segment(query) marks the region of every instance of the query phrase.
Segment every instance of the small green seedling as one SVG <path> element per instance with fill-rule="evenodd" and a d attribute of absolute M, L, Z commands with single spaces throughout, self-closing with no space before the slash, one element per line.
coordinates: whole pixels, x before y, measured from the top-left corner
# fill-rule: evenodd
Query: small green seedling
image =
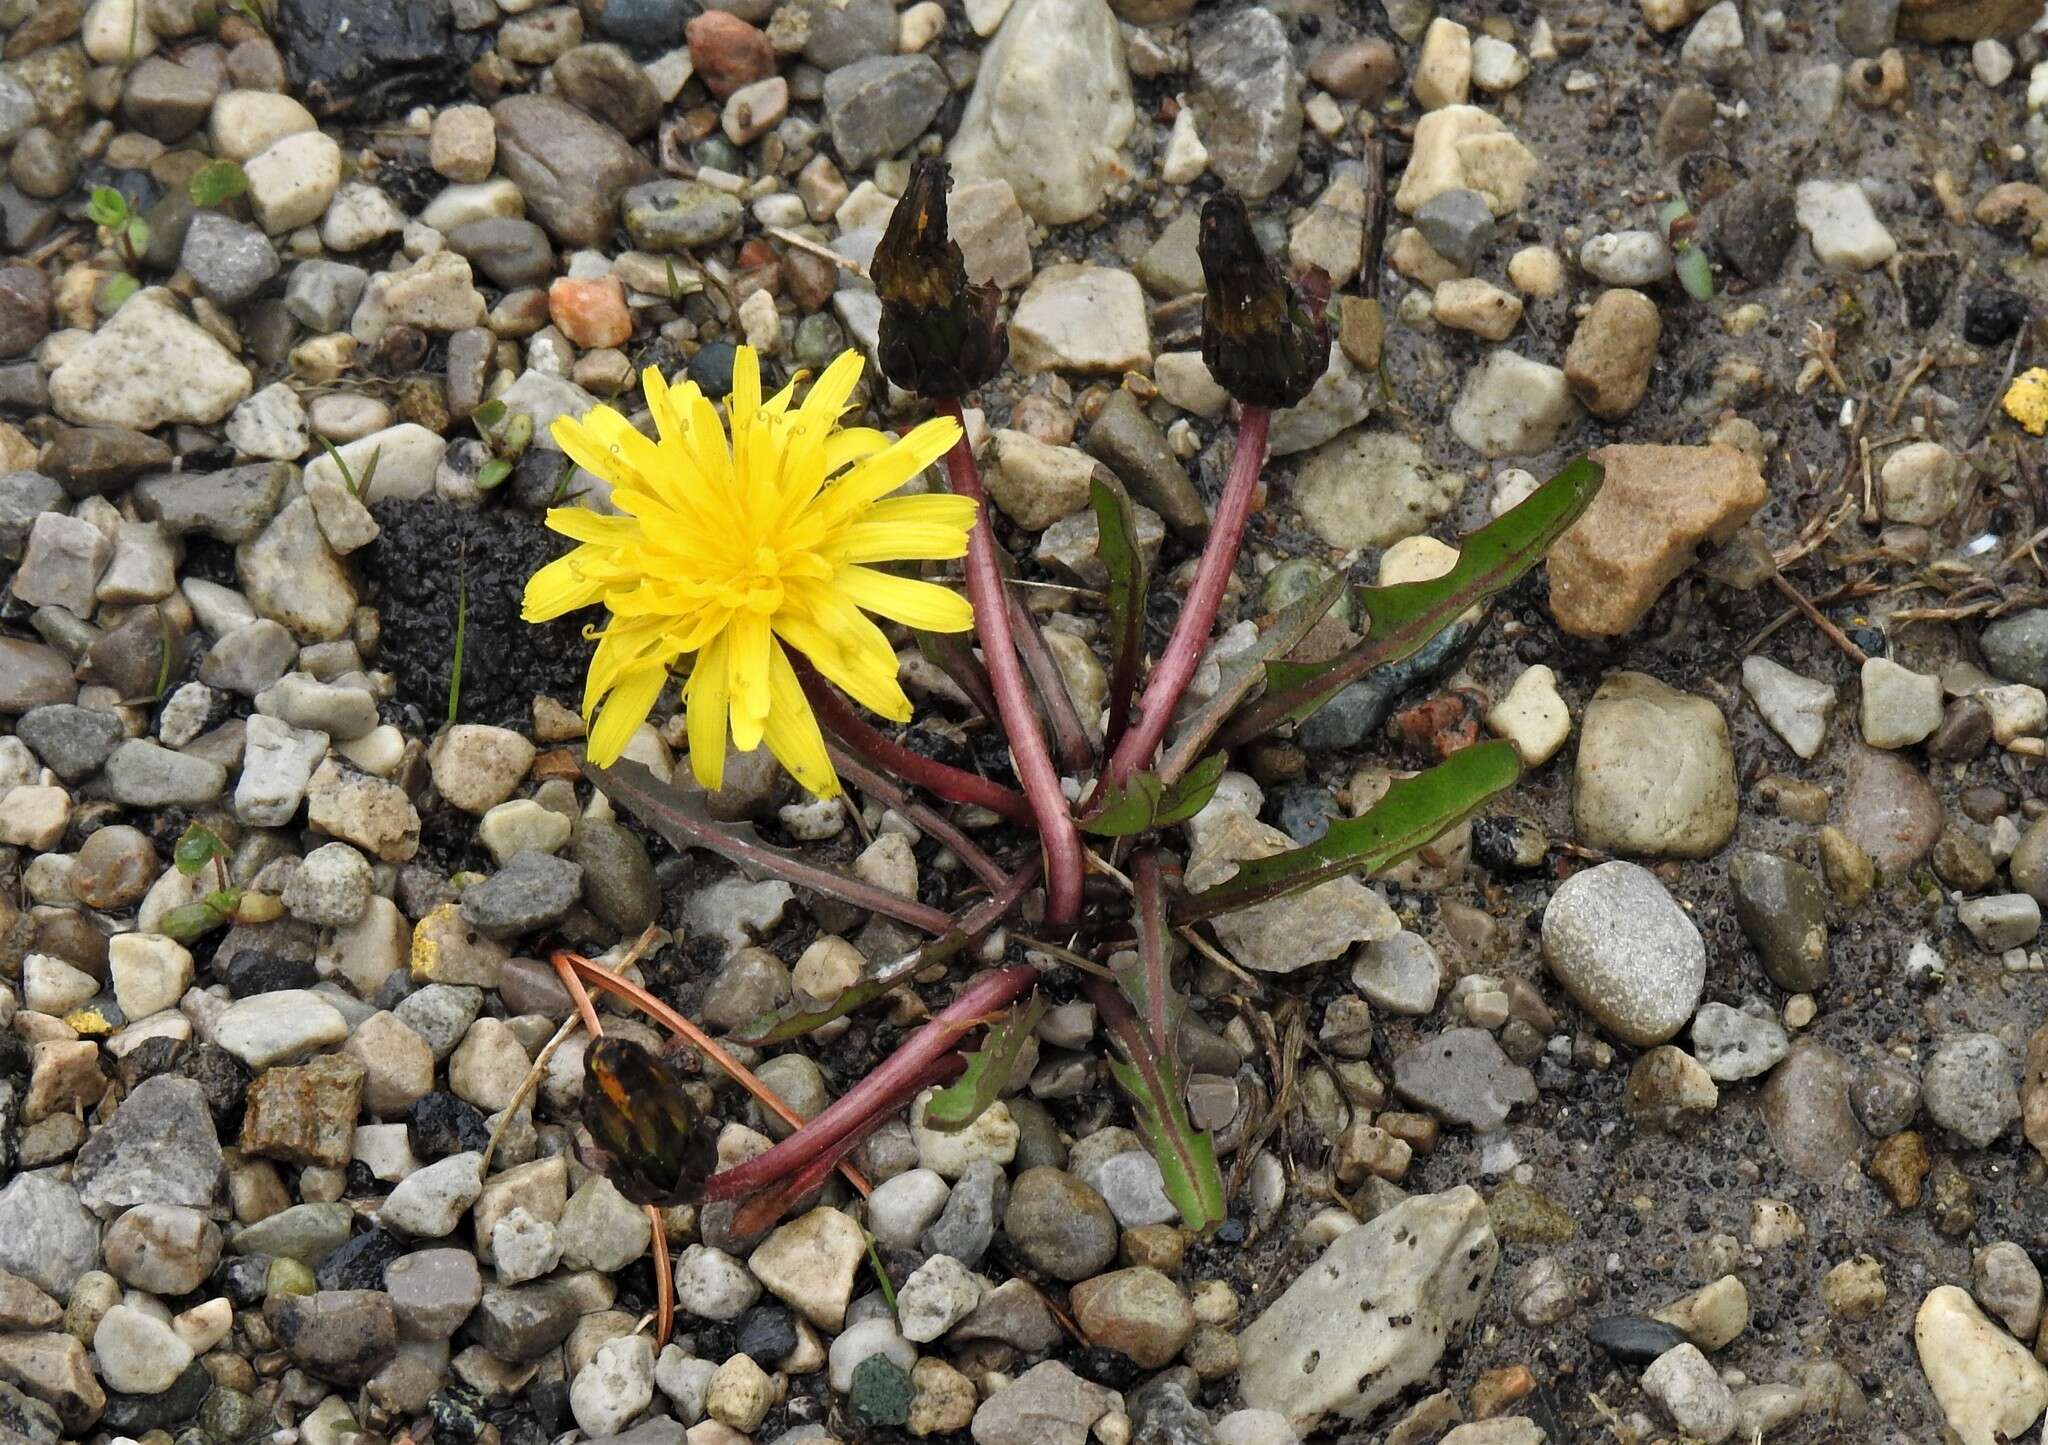
<path fill-rule="evenodd" d="M 86 207 L 87 218 L 110 231 L 125 270 L 108 279 L 99 292 L 98 303 L 103 314 L 111 314 L 141 287 L 138 275 L 152 236 L 148 222 L 134 213 L 126 198 L 114 187 L 94 187 Z"/>
<path fill-rule="evenodd" d="M 1715 292 L 1711 262 L 1695 240 L 1697 221 L 1684 198 L 1675 198 L 1661 205 L 1657 214 L 1660 227 L 1673 251 L 1676 274 L 1686 292 L 1695 300 L 1703 302 L 1711 300 Z"/>
<path fill-rule="evenodd" d="M 203 207 L 214 207 L 246 192 L 250 183 L 242 167 L 231 161 L 218 160 L 209 163 L 198 171 L 191 180 L 188 187 L 191 198 L 196 205 Z"/>
<path fill-rule="evenodd" d="M 196 821 L 189 825 L 174 847 L 174 865 L 183 876 L 196 877 L 211 864 L 218 886 L 195 902 L 179 906 L 166 914 L 159 928 L 162 933 L 184 944 L 232 921 L 242 902 L 243 890 L 230 884 L 226 870 L 227 846 L 211 829 Z"/>
<path fill-rule="evenodd" d="M 535 426 L 530 415 L 523 413 L 508 414 L 506 404 L 499 398 L 481 404 L 472 415 L 472 424 L 491 456 L 478 471 L 477 480 L 479 490 L 490 491 L 502 484 L 510 475 L 518 459 L 531 443 Z"/>
<path fill-rule="evenodd" d="M 363 500 L 373 481 L 381 456 L 381 447 L 374 449 L 363 477 L 358 481 L 346 459 L 326 437 L 318 437 L 318 441 L 339 472 L 344 485 L 357 500 Z"/>

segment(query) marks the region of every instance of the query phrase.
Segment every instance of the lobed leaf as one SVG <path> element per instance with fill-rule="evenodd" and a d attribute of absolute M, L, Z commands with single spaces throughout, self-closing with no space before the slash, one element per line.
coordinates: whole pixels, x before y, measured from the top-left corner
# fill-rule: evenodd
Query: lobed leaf
<path fill-rule="evenodd" d="M 248 191 L 248 179 L 242 167 L 233 161 L 216 160 L 202 167 L 193 177 L 189 184 L 189 193 L 196 206 L 213 207 Z"/>
<path fill-rule="evenodd" d="M 1105 1028 L 1124 1057 L 1108 1061 L 1111 1074 L 1131 1100 L 1138 1131 L 1161 1168 L 1165 1191 L 1180 1211 L 1185 1226 L 1199 1232 L 1222 1222 L 1228 1215 L 1212 1137 L 1194 1129 L 1186 1113 L 1182 1089 L 1172 1058 L 1157 1049 L 1124 995 L 1108 984 L 1091 976 L 1086 986 Z"/>
<path fill-rule="evenodd" d="M 1230 879 L 1189 896 L 1172 912 L 1175 925 L 1184 925 L 1262 904 L 1343 875 L 1380 873 L 1423 847 L 1518 780 L 1522 769 L 1519 753 L 1510 742 L 1494 740 L 1463 749 L 1417 777 L 1395 781 L 1380 802 L 1360 818 L 1334 822 L 1322 838 L 1297 848 L 1242 864 Z"/>
<path fill-rule="evenodd" d="M 1098 556 L 1109 573 L 1109 584 L 1106 596 L 1112 664 L 1108 695 L 1109 716 L 1105 740 L 1106 750 L 1113 751 L 1129 723 L 1144 646 L 1145 605 L 1148 582 L 1144 560 L 1136 541 L 1135 511 L 1123 483 L 1099 469 L 1090 485 L 1090 502 L 1098 522 Z"/>
<path fill-rule="evenodd" d="M 196 876 L 212 859 L 227 857 L 229 851 L 218 835 L 201 823 L 192 822 L 174 845 L 173 861 L 177 871 L 187 876 Z"/>
<path fill-rule="evenodd" d="M 1207 804 L 1220 783 L 1227 762 L 1226 755 L 1220 751 L 1206 756 L 1170 785 L 1155 771 L 1134 774 L 1125 788 L 1109 789 L 1079 826 L 1097 836 L 1126 837 L 1185 821 Z"/>
<path fill-rule="evenodd" d="M 1047 1008 L 1043 994 L 1034 992 L 1031 998 L 1009 1010 L 991 1026 L 981 1048 L 968 1054 L 963 1075 L 936 1093 L 926 1104 L 924 1119 L 926 1126 L 941 1132 L 956 1132 L 970 1126 L 998 1098 L 1023 1048 Z"/>
<path fill-rule="evenodd" d="M 1232 719 L 1221 735 L 1226 746 L 1238 746 L 1284 723 L 1304 720 L 1345 686 L 1375 669 L 1411 656 L 1467 609 L 1486 601 L 1517 581 L 1581 515 L 1603 484 L 1601 465 L 1581 456 L 1516 507 L 1463 539 L 1458 562 L 1442 577 L 1354 591 L 1370 623 L 1365 640 L 1323 665 L 1268 664 L 1268 692 Z"/>

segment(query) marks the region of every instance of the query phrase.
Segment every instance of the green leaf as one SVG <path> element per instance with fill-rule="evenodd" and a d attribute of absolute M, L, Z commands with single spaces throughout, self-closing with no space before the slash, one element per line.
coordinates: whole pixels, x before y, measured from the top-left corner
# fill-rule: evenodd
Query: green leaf
<path fill-rule="evenodd" d="M 344 485 L 350 493 L 360 500 L 361 492 L 348 462 L 330 440 L 324 436 L 316 435 L 315 439 L 318 441 L 328 459 L 332 461 L 337 470 Z"/>
<path fill-rule="evenodd" d="M 1458 563 L 1439 578 L 1357 590 L 1354 595 L 1370 622 L 1366 639 L 1335 659 L 1306 670 L 1302 664 L 1269 664 L 1267 693 L 1232 719 L 1221 735 L 1226 746 L 1238 746 L 1286 722 L 1306 719 L 1345 686 L 1373 670 L 1412 656 L 1467 609 L 1485 602 L 1522 577 L 1581 515 L 1603 484 L 1601 465 L 1581 456 L 1516 507 L 1463 539 Z"/>
<path fill-rule="evenodd" d="M 1299 644 L 1341 598 L 1349 585 L 1342 576 L 1334 576 L 1284 609 L 1260 620 L 1261 636 L 1249 649 L 1222 663 L 1219 687 L 1183 724 L 1166 749 L 1156 773 L 1167 782 L 1185 775 L 1232 712 L 1261 680 L 1265 669 Z"/>
<path fill-rule="evenodd" d="M 1186 1113 L 1182 1087 L 1172 1058 L 1156 1049 L 1123 993 L 1092 976 L 1085 984 L 1104 1026 L 1124 1057 L 1109 1060 L 1110 1073 L 1131 1100 L 1138 1131 L 1161 1169 L 1165 1192 L 1181 1212 L 1184 1226 L 1202 1232 L 1228 1217 L 1223 1187 L 1211 1136 L 1194 1129 Z M 1119 982 L 1131 987 L 1120 972 Z"/>
<path fill-rule="evenodd" d="M 373 450 L 357 491 L 360 499 L 367 502 L 381 458 L 381 445 Z"/>
<path fill-rule="evenodd" d="M 150 243 L 151 231 L 147 222 L 139 217 L 134 217 L 127 222 L 124 232 L 127 247 L 132 255 L 139 256 L 146 251 Z"/>
<path fill-rule="evenodd" d="M 959 1079 L 939 1090 L 927 1104 L 924 1121 L 927 1126 L 941 1132 L 956 1132 L 970 1126 L 998 1098 L 1023 1048 L 1047 1008 L 1043 995 L 1035 991 L 1029 1000 L 1009 1010 L 991 1027 L 981 1048 L 967 1055 L 966 1070 Z"/>
<path fill-rule="evenodd" d="M 245 193 L 248 188 L 248 179 L 241 166 L 232 161 L 216 160 L 202 167 L 193 177 L 189 185 L 189 192 L 194 204 L 203 207 L 212 207 Z"/>
<path fill-rule="evenodd" d="M 126 199 L 120 192 L 110 187 L 100 186 L 93 188 L 86 207 L 86 214 L 95 224 L 116 230 L 129 218 L 130 212 Z"/>
<path fill-rule="evenodd" d="M 533 439 L 534 423 L 531 415 L 522 412 L 513 414 L 505 424 L 500 440 L 500 445 L 506 456 L 515 458 L 524 452 Z"/>
<path fill-rule="evenodd" d="M 1519 753 L 1510 742 L 1494 740 L 1463 749 L 1439 765 L 1415 777 L 1394 782 L 1380 802 L 1360 818 L 1334 822 L 1322 838 L 1301 847 L 1243 863 L 1232 878 L 1187 897 L 1173 911 L 1173 923 L 1184 925 L 1255 906 L 1340 876 L 1378 874 L 1417 851 L 1519 780 L 1522 768 Z"/>
<path fill-rule="evenodd" d="M 229 850 L 219 836 L 199 822 L 192 822 L 174 845 L 174 864 L 178 872 L 187 876 L 196 876 L 212 859 L 228 857 Z"/>
<path fill-rule="evenodd" d="M 1134 773 L 1127 787 L 1108 793 L 1100 807 L 1079 825 L 1086 831 L 1099 836 L 1124 837 L 1182 822 L 1200 810 L 1214 794 L 1225 770 L 1226 756 L 1220 751 L 1206 756 L 1170 786 L 1155 772 Z"/>
<path fill-rule="evenodd" d="M 1676 273 L 1684 289 L 1695 300 L 1704 302 L 1712 299 L 1715 293 L 1712 265 L 1705 253 L 1697 246 L 1689 243 L 1677 248 L 1674 260 Z"/>
<path fill-rule="evenodd" d="M 1144 648 L 1145 603 L 1148 581 L 1143 557 L 1136 543 L 1135 512 L 1122 482 L 1098 469 L 1090 487 L 1090 501 L 1098 522 L 1098 555 L 1110 575 L 1106 597 L 1112 665 L 1108 693 L 1109 715 L 1104 751 L 1112 751 L 1128 725 Z"/>
<path fill-rule="evenodd" d="M 452 653 L 447 709 L 447 722 L 452 727 L 457 721 L 465 654 L 467 601 L 466 566 L 458 573 L 458 606 Z"/>
<path fill-rule="evenodd" d="M 181 943 L 187 943 L 225 924 L 233 911 L 219 909 L 210 894 L 207 899 L 179 906 L 169 911 L 160 922 L 158 931 Z"/>
<path fill-rule="evenodd" d="M 98 308 L 103 315 L 111 315 L 140 289 L 140 281 L 132 274 L 121 272 L 110 277 L 101 287 L 97 302 Z"/>
<path fill-rule="evenodd" d="M 232 916 L 239 907 L 242 898 L 243 890 L 236 887 L 226 887 L 209 892 L 201 901 L 208 907 L 214 910 L 224 919 Z"/>
<path fill-rule="evenodd" d="M 515 464 L 510 460 L 503 458 L 493 458 L 479 469 L 475 483 L 480 491 L 490 491 L 502 484 L 511 474 Z"/>
<path fill-rule="evenodd" d="M 493 439 L 491 435 L 503 421 L 507 412 L 506 403 L 501 399 L 493 399 L 480 404 L 472 414 L 471 421 L 481 439 L 488 443 Z"/>

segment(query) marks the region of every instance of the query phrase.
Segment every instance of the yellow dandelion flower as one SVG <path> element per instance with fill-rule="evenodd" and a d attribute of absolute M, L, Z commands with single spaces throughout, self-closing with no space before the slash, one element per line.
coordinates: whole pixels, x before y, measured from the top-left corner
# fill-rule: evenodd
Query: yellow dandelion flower
<path fill-rule="evenodd" d="M 530 577 L 522 616 L 536 623 L 600 602 L 610 612 L 588 671 L 584 701 L 590 759 L 602 766 L 616 760 L 681 658 L 693 658 L 684 690 L 690 765 L 707 790 L 721 786 L 728 736 L 740 752 L 765 744 L 791 775 L 818 797 L 840 790 L 817 722 L 785 648 L 794 649 L 853 700 L 893 721 L 912 717 L 893 650 L 869 613 L 927 631 L 958 632 L 973 626 L 970 603 L 946 587 L 876 569 L 875 562 L 961 558 L 976 511 L 972 499 L 947 494 L 890 496 L 959 440 L 958 422 L 935 417 L 895 440 L 878 429 L 838 426 L 863 367 L 857 352 L 844 352 L 793 407 L 795 383 L 764 401 L 755 352 L 738 348 L 726 430 L 694 382 L 672 388 L 653 367 L 642 378 L 658 437 L 650 441 L 610 406 L 554 422 L 551 434 L 571 460 L 610 483 L 618 517 L 578 508 L 551 508 L 546 523 L 581 544 Z"/>

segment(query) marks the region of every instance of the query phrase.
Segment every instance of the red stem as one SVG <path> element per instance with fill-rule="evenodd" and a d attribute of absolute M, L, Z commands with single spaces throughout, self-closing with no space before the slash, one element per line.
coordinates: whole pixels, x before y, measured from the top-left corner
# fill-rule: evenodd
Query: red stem
<path fill-rule="evenodd" d="M 1210 534 L 1169 643 L 1151 672 L 1139 706 L 1139 714 L 1110 757 L 1093 799 L 1098 803 L 1127 785 L 1132 776 L 1150 764 L 1211 638 L 1217 612 L 1237 559 L 1265 458 L 1270 408 L 1248 404 L 1242 408 L 1232 466 L 1211 525 Z"/>
<path fill-rule="evenodd" d="M 1061 756 L 1061 761 L 1070 774 L 1082 774 L 1094 761 L 1084 727 L 1059 666 L 1036 622 L 1014 591 L 1006 587 L 1012 627 L 1026 671 L 1044 705 L 1044 716 Z"/>
<path fill-rule="evenodd" d="M 1019 780 L 1032 809 L 1046 859 L 1047 922 L 1058 926 L 1072 923 L 1079 913 L 1084 869 L 1081 841 L 1035 710 L 1012 631 L 1006 590 L 989 517 L 989 504 L 965 436 L 966 424 L 957 399 L 938 400 L 935 409 L 961 423 L 962 437 L 946 456 L 952 490 L 977 502 L 977 516 L 970 535 L 965 580 L 1004 731 L 1012 751 Z"/>
<path fill-rule="evenodd" d="M 710 1177 L 701 1196 L 707 1202 L 737 1198 L 773 1184 L 812 1163 L 820 1152 L 829 1151 L 849 1135 L 871 1129 L 921 1083 L 943 1056 L 952 1051 L 963 1034 L 1037 984 L 1038 972 L 1026 964 L 984 972 L 973 979 L 955 1000 L 899 1046 L 893 1054 L 846 1093 L 794 1133 L 763 1154 Z"/>
<path fill-rule="evenodd" d="M 1019 826 L 1032 827 L 1036 821 L 1031 805 L 1023 795 L 983 777 L 924 756 L 887 737 L 863 719 L 806 662 L 794 660 L 798 678 L 824 727 L 853 751 L 950 802 L 983 806 Z"/>

